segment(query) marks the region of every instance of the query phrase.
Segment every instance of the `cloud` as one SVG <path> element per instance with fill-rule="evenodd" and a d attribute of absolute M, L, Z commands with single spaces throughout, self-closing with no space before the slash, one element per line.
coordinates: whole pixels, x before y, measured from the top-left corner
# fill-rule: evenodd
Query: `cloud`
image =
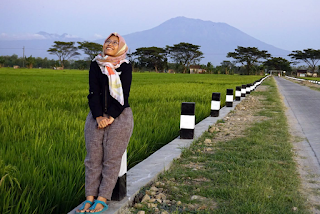
<path fill-rule="evenodd" d="M 69 34 L 65 34 L 64 37 L 67 38 L 80 38 L 78 36 Z"/>
<path fill-rule="evenodd" d="M 99 34 L 98 34 L 94 34 L 94 38 L 97 39 L 105 38 L 101 35 Z"/>
<path fill-rule="evenodd" d="M 20 34 L 15 34 L 1 33 L 0 36 L 0 40 L 7 40 L 5 41 L 13 40 L 39 40 L 46 39 L 43 35 L 37 34 L 26 33 Z"/>

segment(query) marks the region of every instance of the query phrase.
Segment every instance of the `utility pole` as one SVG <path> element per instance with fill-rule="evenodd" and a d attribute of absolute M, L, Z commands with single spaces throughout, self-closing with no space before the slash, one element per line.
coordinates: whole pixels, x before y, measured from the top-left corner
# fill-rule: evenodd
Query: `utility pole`
<path fill-rule="evenodd" d="M 25 46 L 23 46 L 23 67 L 24 67 L 25 53 Z"/>

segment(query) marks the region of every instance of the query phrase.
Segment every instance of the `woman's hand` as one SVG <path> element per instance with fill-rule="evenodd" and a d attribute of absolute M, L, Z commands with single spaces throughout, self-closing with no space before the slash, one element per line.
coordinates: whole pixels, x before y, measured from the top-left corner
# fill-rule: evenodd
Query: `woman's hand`
<path fill-rule="evenodd" d="M 97 117 L 96 119 L 98 126 L 99 129 L 102 129 L 113 123 L 114 119 L 114 118 L 110 116 L 106 117 L 105 117 L 99 116 L 101 117 Z"/>
<path fill-rule="evenodd" d="M 109 116 L 108 121 L 108 125 L 110 125 L 114 122 L 114 118 L 111 116 Z"/>
<path fill-rule="evenodd" d="M 108 119 L 109 118 L 105 117 L 99 116 L 101 117 L 97 117 L 96 120 L 97 124 L 99 129 L 102 129 L 108 126 Z"/>

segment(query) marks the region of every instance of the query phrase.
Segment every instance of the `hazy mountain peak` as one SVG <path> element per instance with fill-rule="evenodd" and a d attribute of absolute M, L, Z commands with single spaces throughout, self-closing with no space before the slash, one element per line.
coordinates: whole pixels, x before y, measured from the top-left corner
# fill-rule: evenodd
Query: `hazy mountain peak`
<path fill-rule="evenodd" d="M 195 27 L 193 26 L 204 27 L 223 26 L 225 26 L 232 27 L 226 23 L 218 22 L 207 21 L 199 19 L 189 18 L 182 16 L 177 16 L 179 17 L 172 18 L 166 21 L 160 25 L 158 26 L 165 25 L 169 25 L 182 26 L 187 27 L 185 26 Z"/>
<path fill-rule="evenodd" d="M 47 39 L 62 40 L 76 39 L 80 39 L 79 37 L 65 33 L 61 35 L 57 34 L 53 34 L 42 31 L 38 32 L 37 34 L 41 35 Z"/>
<path fill-rule="evenodd" d="M 47 39 L 55 39 L 61 37 L 57 34 L 52 34 L 42 31 L 38 32 L 37 34 L 41 35 Z"/>

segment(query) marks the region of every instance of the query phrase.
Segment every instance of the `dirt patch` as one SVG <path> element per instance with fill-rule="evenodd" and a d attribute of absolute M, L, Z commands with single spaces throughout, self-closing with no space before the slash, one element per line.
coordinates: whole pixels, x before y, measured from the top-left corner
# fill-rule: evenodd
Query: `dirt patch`
<path fill-rule="evenodd" d="M 305 86 L 311 87 L 320 88 L 320 85 L 318 84 L 312 83 L 308 81 L 304 81 L 301 83 L 299 83 Z"/>
<path fill-rule="evenodd" d="M 308 81 L 300 81 L 292 79 L 287 79 L 291 81 L 299 84 L 305 86 L 312 88 L 312 87 L 316 88 L 320 88 L 320 85 L 318 84 L 312 83 Z"/>
<path fill-rule="evenodd" d="M 217 122 L 217 123 L 210 127 L 209 132 L 216 132 L 213 141 L 217 142 L 226 141 L 224 142 L 231 140 L 236 137 L 244 137 L 244 130 L 250 126 L 250 125 L 259 121 L 264 121 L 269 119 L 263 116 L 258 116 L 257 113 L 263 107 L 262 100 L 265 99 L 261 96 L 249 96 L 243 100 L 236 106 L 234 111 L 229 112 L 226 117 L 222 120 Z M 259 86 L 257 91 L 263 91 L 267 90 L 268 86 Z"/>

